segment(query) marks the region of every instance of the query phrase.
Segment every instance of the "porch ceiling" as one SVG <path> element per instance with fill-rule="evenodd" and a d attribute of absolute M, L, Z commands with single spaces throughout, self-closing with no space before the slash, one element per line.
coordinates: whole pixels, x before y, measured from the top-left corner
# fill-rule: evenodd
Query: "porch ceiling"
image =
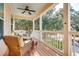
<path fill-rule="evenodd" d="M 35 19 L 40 15 L 44 13 L 45 11 L 49 9 L 49 7 L 54 6 L 56 5 L 52 3 L 13 3 L 12 6 L 12 14 L 14 17 L 15 18 L 20 19 L 24 19 L 31 20 Z M 19 8 L 23 8 L 23 9 L 27 6 L 29 6 L 29 9 L 35 10 L 37 12 L 33 13 L 31 14 L 33 15 L 29 15 L 27 11 L 23 14 L 22 15 L 23 10 L 16 9 Z"/>

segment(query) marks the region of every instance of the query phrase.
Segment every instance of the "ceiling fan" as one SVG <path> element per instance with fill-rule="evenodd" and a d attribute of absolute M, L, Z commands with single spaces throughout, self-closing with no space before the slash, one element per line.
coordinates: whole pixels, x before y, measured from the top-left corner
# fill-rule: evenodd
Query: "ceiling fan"
<path fill-rule="evenodd" d="M 28 14 L 31 15 L 33 14 L 30 12 L 35 12 L 35 10 L 28 9 L 30 8 L 27 6 L 26 5 L 25 9 L 21 8 L 16 8 L 24 11 L 21 13 L 24 14 L 27 10 L 28 12 Z"/>

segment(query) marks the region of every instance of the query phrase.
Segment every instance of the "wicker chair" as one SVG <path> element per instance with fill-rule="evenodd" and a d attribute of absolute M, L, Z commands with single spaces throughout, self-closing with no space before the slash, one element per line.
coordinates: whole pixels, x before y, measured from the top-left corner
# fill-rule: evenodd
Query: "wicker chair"
<path fill-rule="evenodd" d="M 19 38 L 15 36 L 4 36 L 4 41 L 8 47 L 9 49 L 9 55 L 12 56 L 17 56 L 21 55 L 20 46 L 19 42 Z"/>
<path fill-rule="evenodd" d="M 7 46 L 8 46 L 9 50 L 9 55 L 12 56 L 22 56 L 20 55 L 25 56 L 30 56 L 32 52 L 34 49 L 34 45 L 35 45 L 33 40 L 30 40 L 28 43 L 24 44 L 23 48 L 20 43 L 20 39 L 22 38 L 15 36 L 4 36 L 4 41 Z"/>

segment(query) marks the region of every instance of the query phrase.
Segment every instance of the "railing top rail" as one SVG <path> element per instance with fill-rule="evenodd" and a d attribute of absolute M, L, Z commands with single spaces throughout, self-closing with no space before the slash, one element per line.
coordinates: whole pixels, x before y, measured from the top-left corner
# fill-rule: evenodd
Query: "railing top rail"
<path fill-rule="evenodd" d="M 61 31 L 50 31 L 42 30 L 44 31 L 36 30 L 34 31 L 45 33 L 59 33 L 63 34 L 63 32 Z"/>
<path fill-rule="evenodd" d="M 64 34 L 64 32 L 62 31 L 50 31 L 42 30 L 44 31 L 36 30 L 34 31 L 45 33 L 50 34 L 54 33 L 53 34 L 61 33 L 59 34 Z M 79 32 L 68 32 L 72 35 L 79 35 Z"/>
<path fill-rule="evenodd" d="M 71 35 L 79 35 L 79 32 L 70 32 Z"/>

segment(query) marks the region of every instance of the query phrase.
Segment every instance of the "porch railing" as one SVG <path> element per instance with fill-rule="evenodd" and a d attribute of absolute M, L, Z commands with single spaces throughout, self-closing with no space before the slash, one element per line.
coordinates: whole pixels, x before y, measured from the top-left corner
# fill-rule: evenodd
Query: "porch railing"
<path fill-rule="evenodd" d="M 63 41 L 64 37 L 62 32 L 53 32 L 49 31 L 51 32 L 47 31 L 43 31 L 42 34 L 43 35 L 42 38 L 44 42 L 48 44 L 52 47 L 61 51 L 63 51 Z"/>
<path fill-rule="evenodd" d="M 59 32 L 47 31 L 40 31 L 36 30 L 35 32 L 39 33 L 38 37 L 39 35 L 39 40 L 40 38 L 40 32 L 42 32 L 42 41 L 48 45 L 53 48 L 55 48 L 55 50 L 61 51 L 63 54 L 64 46 L 63 48 L 64 42 L 63 44 L 64 36 L 63 32 Z M 79 55 L 79 32 L 70 32 L 70 34 L 71 38 L 70 38 L 72 42 L 70 43 L 72 43 L 71 46 L 71 54 L 74 55 Z"/>
<path fill-rule="evenodd" d="M 71 44 L 72 49 L 71 52 L 72 50 L 72 55 L 75 56 L 79 56 L 79 32 L 71 32 L 70 35 L 71 33 L 72 42 L 72 46 Z"/>

